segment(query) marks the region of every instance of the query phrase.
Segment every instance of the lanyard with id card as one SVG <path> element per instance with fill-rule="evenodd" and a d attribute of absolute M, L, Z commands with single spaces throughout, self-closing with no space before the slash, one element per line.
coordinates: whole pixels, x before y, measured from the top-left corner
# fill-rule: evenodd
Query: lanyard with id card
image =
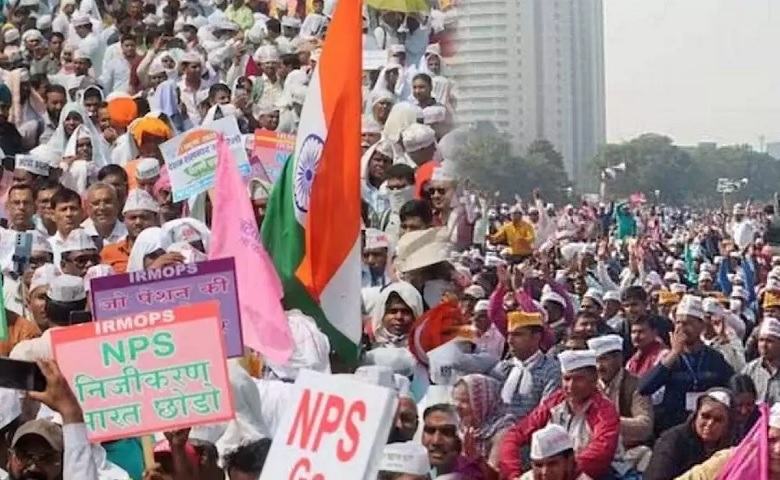
<path fill-rule="evenodd" d="M 695 370 L 685 354 L 681 356 L 681 360 L 692 377 L 693 383 L 693 390 L 698 390 L 699 376 L 704 357 L 704 352 L 703 350 L 699 353 Z M 690 412 L 695 411 L 698 399 L 705 392 L 697 392 L 686 392 L 685 405 L 686 411 Z"/>

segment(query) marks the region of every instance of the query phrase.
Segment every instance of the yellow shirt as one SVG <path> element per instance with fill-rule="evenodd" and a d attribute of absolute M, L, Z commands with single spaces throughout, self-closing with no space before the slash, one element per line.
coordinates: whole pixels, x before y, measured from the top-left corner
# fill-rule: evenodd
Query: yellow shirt
<path fill-rule="evenodd" d="M 248 6 L 243 6 L 237 9 L 236 10 L 231 4 L 225 11 L 226 17 L 231 21 L 239 25 L 240 29 L 244 31 L 248 30 L 254 25 L 254 18 L 252 10 Z"/>
<path fill-rule="evenodd" d="M 535 230 L 533 225 L 523 220 L 519 220 L 514 222 L 510 222 L 501 227 L 490 239 L 491 243 L 507 245 L 511 250 L 512 255 L 530 255 L 533 251 L 533 244 L 535 237 Z"/>

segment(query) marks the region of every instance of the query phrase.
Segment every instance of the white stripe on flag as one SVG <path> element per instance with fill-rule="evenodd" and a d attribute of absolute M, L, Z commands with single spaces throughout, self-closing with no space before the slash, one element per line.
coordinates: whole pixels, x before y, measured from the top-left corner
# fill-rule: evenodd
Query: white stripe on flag
<path fill-rule="evenodd" d="M 354 245 L 350 252 L 323 290 L 320 296 L 320 304 L 329 322 L 352 342 L 356 344 L 360 343 L 362 331 L 361 310 L 361 254 L 361 239 L 359 235 Z"/>

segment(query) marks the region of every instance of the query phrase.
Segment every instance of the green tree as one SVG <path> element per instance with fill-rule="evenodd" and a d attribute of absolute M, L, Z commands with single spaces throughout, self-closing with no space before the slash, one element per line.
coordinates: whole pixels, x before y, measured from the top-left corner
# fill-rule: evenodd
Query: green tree
<path fill-rule="evenodd" d="M 529 145 L 525 155 L 512 154 L 512 149 L 506 135 L 498 130 L 491 123 L 474 125 L 470 130 L 467 141 L 451 158 L 457 163 L 461 176 L 470 180 L 484 190 L 501 192 L 501 200 L 509 202 L 514 201 L 514 195 L 519 195 L 524 198 L 529 198 L 533 190 L 539 188 L 547 199 L 557 203 L 567 200 L 566 190 L 569 185 L 569 180 L 564 169 L 562 156 L 551 143 L 545 140 L 538 140 Z"/>
<path fill-rule="evenodd" d="M 715 190 L 719 178 L 728 178 L 734 180 L 748 179 L 748 185 L 728 196 L 730 201 L 743 201 L 749 198 L 768 200 L 778 188 L 780 181 L 780 164 L 767 154 L 756 152 L 748 145 L 740 145 L 717 147 L 706 143 L 692 148 L 683 148 L 676 146 L 671 138 L 655 134 L 645 134 L 625 143 L 605 145 L 591 162 L 590 171 L 596 179 L 604 169 L 624 162 L 626 166 L 625 172 L 619 172 L 615 178 L 608 180 L 608 196 L 622 199 L 635 192 L 643 192 L 651 200 L 653 190 L 660 190 L 662 202 L 678 204 L 700 204 L 719 205 L 722 199 L 721 194 Z"/>

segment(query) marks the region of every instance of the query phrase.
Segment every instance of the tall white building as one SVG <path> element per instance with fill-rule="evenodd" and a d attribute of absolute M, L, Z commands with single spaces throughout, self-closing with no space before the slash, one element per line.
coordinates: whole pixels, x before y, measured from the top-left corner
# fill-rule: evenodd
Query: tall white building
<path fill-rule="evenodd" d="M 456 82 L 458 98 L 458 118 L 463 124 L 489 120 L 508 134 L 514 149 L 519 152 L 535 139 L 547 139 L 563 154 L 565 165 L 572 179 L 580 179 L 584 173 L 585 162 L 597 152 L 598 146 L 605 141 L 605 118 L 603 20 L 602 0 L 464 0 L 458 3 L 458 51 L 450 65 L 450 74 Z"/>

